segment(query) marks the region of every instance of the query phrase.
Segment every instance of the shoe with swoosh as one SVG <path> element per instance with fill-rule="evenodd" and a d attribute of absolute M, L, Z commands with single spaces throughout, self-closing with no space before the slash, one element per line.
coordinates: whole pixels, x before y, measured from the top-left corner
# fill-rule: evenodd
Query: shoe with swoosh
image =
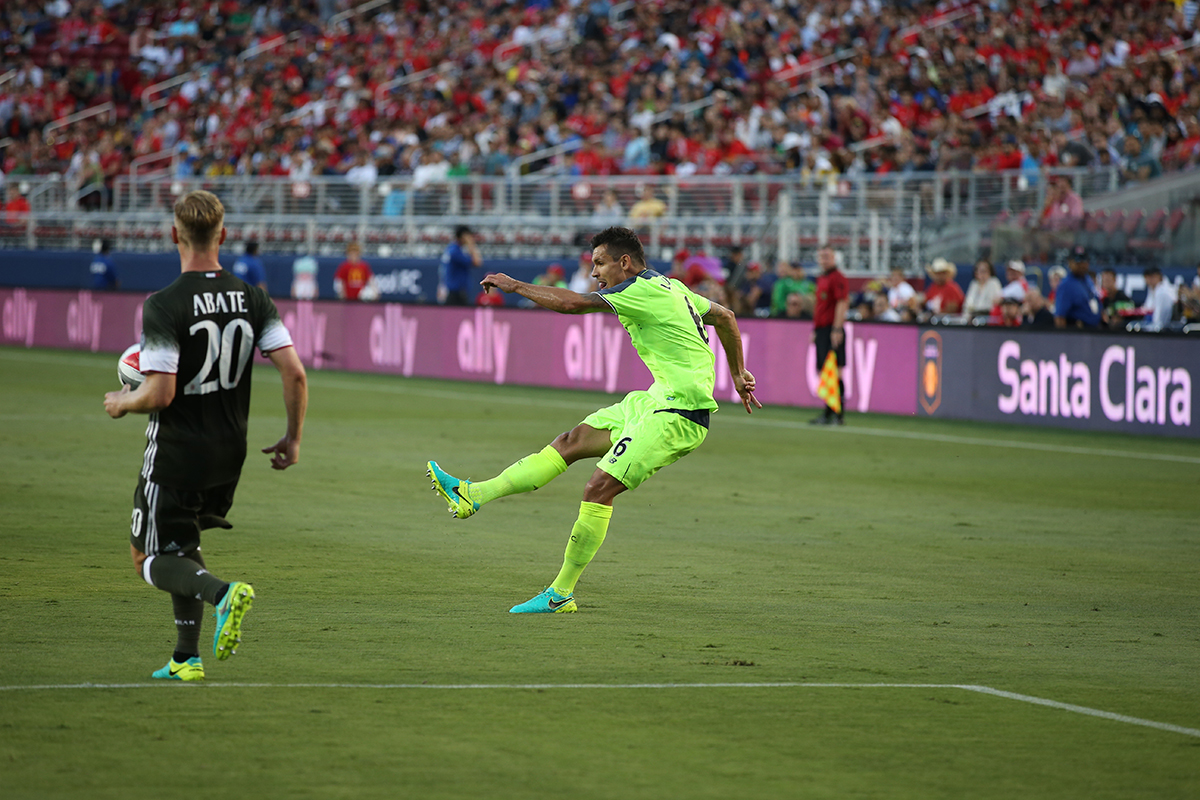
<path fill-rule="evenodd" d="M 572 594 L 563 595 L 553 588 L 549 587 L 538 595 L 525 602 L 511 608 L 509 613 L 569 613 L 578 611 Z"/>
<path fill-rule="evenodd" d="M 251 585 L 243 582 L 233 582 L 216 608 L 216 629 L 214 637 L 214 653 L 218 660 L 224 660 L 236 653 L 236 648 L 241 641 L 240 630 L 245 614 L 250 610 L 255 594 Z"/>
<path fill-rule="evenodd" d="M 182 663 L 176 662 L 173 658 L 164 667 L 152 673 L 151 678 L 181 681 L 199 681 L 204 679 L 204 669 L 201 659 L 197 656 L 188 659 Z"/>
<path fill-rule="evenodd" d="M 450 513 L 456 518 L 463 519 L 471 516 L 478 511 L 481 505 L 469 499 L 469 491 L 470 481 L 457 479 L 441 469 L 436 461 L 428 461 L 427 466 L 427 474 L 431 479 L 434 489 L 448 504 Z"/>

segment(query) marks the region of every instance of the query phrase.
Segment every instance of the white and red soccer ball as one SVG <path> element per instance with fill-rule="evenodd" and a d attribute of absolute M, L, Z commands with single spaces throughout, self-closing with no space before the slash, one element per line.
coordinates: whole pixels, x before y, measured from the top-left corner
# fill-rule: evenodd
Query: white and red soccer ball
<path fill-rule="evenodd" d="M 133 344 L 123 352 L 118 363 L 118 375 L 121 382 L 133 389 L 138 388 L 144 380 L 144 376 L 140 369 L 140 344 Z"/>

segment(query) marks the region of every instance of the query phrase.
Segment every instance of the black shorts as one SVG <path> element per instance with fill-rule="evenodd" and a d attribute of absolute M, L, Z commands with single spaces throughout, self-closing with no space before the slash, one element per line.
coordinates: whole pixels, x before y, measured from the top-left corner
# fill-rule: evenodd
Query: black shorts
<path fill-rule="evenodd" d="M 192 553 L 200 546 L 200 531 L 214 527 L 228 528 L 232 526 L 224 519 L 232 504 L 238 481 L 204 490 L 187 490 L 164 486 L 148 480 L 143 476 L 139 480 L 134 497 L 130 540 L 132 545 L 147 556 L 171 552 Z"/>
<path fill-rule="evenodd" d="M 832 327 L 820 327 L 814 329 L 817 361 L 816 366 L 818 374 L 824 366 L 827 356 L 831 349 L 836 353 L 836 360 L 839 367 L 845 367 L 845 337 L 836 349 L 832 347 Z"/>

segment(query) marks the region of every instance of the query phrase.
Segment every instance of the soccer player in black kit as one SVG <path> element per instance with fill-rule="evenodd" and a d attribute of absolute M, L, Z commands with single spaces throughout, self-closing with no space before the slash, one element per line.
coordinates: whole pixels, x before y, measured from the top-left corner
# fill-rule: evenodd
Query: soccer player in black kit
<path fill-rule="evenodd" d="M 272 454 L 271 467 L 282 470 L 297 462 L 307 402 L 307 375 L 273 302 L 264 291 L 223 270 L 218 261 L 219 246 L 225 241 L 224 209 L 218 197 L 206 191 L 192 191 L 175 204 L 172 240 L 178 245 L 182 273 L 171 285 L 149 297 L 144 304 L 140 367 L 146 378 L 138 389 L 106 393 L 105 410 L 114 419 L 131 412 L 149 414 L 146 449 L 135 494 L 131 530 L 131 554 L 138 573 L 153 586 L 171 594 L 178 638 L 171 660 L 151 677 L 173 680 L 202 680 L 205 672 L 199 654 L 200 627 L 206 601 L 216 608 L 213 653 L 221 661 L 233 654 L 240 639 L 241 623 L 255 596 L 248 582 L 226 582 L 207 572 L 200 550 L 200 530 L 214 527 L 231 528 L 226 520 L 246 455 L 253 350 L 256 345 L 281 373 L 287 425 L 284 437 L 261 452 Z"/>

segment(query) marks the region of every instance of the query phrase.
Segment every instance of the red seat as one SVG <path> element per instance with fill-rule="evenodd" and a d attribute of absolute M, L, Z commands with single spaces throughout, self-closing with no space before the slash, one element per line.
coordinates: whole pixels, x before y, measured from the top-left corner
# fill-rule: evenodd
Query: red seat
<path fill-rule="evenodd" d="M 1124 222 L 1121 227 L 1122 232 L 1128 237 L 1135 234 L 1146 214 L 1143 210 L 1138 209 L 1128 214 Z"/>
<path fill-rule="evenodd" d="M 1168 237 L 1173 236 L 1180 226 L 1183 220 L 1186 215 L 1186 211 L 1182 208 L 1178 208 L 1170 214 L 1166 222 L 1166 226 L 1165 233 Z"/>
<path fill-rule="evenodd" d="M 1168 211 L 1164 208 L 1159 208 L 1148 216 L 1144 224 L 1144 228 L 1143 232 L 1146 237 L 1156 237 L 1160 234 L 1167 217 Z"/>
<path fill-rule="evenodd" d="M 1106 234 L 1111 235 L 1117 232 L 1124 223 L 1126 214 L 1125 210 L 1118 210 L 1111 213 L 1103 229 Z"/>

